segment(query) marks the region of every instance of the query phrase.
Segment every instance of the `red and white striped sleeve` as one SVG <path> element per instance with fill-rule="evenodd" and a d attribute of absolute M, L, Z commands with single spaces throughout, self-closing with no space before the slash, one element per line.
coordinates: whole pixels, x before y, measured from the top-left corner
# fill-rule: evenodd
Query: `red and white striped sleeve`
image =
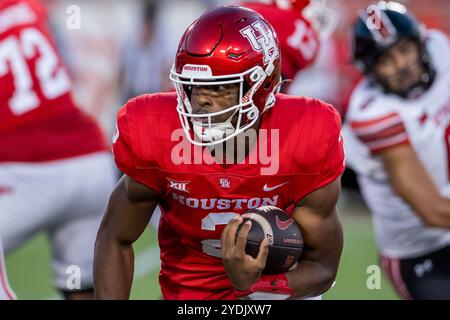
<path fill-rule="evenodd" d="M 353 131 L 360 141 L 361 141 L 368 147 L 372 154 L 377 154 L 389 148 L 402 144 L 409 143 L 409 138 L 401 117 L 397 113 L 393 112 L 386 115 L 373 119 L 361 121 L 350 121 L 350 125 Z"/>

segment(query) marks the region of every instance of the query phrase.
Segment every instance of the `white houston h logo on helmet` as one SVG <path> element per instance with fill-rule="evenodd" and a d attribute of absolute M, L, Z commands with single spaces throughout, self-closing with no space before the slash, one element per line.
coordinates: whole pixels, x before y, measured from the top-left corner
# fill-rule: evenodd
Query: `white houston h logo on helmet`
<path fill-rule="evenodd" d="M 260 21 L 256 21 L 250 25 L 240 30 L 240 32 L 250 43 L 255 51 L 262 52 L 264 56 L 264 63 L 266 64 L 270 62 L 271 58 L 277 58 L 279 55 L 279 51 L 273 34 L 271 30 Z"/>

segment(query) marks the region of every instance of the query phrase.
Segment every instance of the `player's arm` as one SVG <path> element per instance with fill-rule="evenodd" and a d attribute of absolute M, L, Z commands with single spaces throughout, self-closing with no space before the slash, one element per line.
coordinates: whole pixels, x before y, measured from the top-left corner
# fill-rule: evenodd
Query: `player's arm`
<path fill-rule="evenodd" d="M 128 299 L 130 292 L 133 278 L 134 264 L 134 254 L 132 245 L 139 237 L 146 227 L 157 204 L 157 194 L 151 189 L 134 180 L 128 176 L 124 175 L 111 195 L 105 215 L 99 229 L 95 246 L 94 265 L 94 287 L 96 299 Z"/>
<path fill-rule="evenodd" d="M 251 223 L 247 221 L 237 235 L 238 226 L 242 223 L 242 217 L 238 216 L 226 226 L 222 234 L 222 257 L 227 274 L 235 289 L 238 297 L 247 295 L 255 291 L 272 292 L 283 294 L 289 294 L 293 298 L 317 296 L 326 291 L 332 284 L 336 275 L 343 245 L 343 232 L 336 208 L 336 203 L 340 193 L 340 178 L 329 184 L 311 193 L 301 201 L 293 213 L 293 218 L 301 227 L 306 246 L 301 259 L 296 268 L 284 274 L 272 276 L 260 276 L 265 267 L 268 254 L 268 244 L 265 238 L 261 243 L 258 255 L 255 259 L 246 253 L 245 249 L 248 233 L 251 227 Z"/>
<path fill-rule="evenodd" d="M 336 276 L 343 246 L 343 232 L 336 206 L 340 193 L 340 177 L 331 183 L 313 192 L 303 199 L 297 206 L 293 213 L 292 217 L 300 227 L 304 238 L 305 247 L 304 252 L 296 268 L 286 273 L 289 286 L 294 291 L 293 298 L 303 298 L 317 296 L 327 291 L 333 283 Z"/>
<path fill-rule="evenodd" d="M 410 204 L 424 221 L 427 224 L 434 227 L 450 228 L 450 200 L 441 196 L 436 186 L 418 159 L 414 150 L 409 144 L 404 144 L 388 148 L 379 153 L 389 177 L 390 182 L 395 192 Z"/>

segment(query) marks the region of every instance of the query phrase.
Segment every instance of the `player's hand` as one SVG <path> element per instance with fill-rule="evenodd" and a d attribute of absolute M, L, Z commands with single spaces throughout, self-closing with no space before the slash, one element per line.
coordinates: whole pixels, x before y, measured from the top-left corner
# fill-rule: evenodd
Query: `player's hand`
<path fill-rule="evenodd" d="M 236 238 L 237 229 L 242 222 L 242 217 L 238 216 L 232 220 L 225 228 L 222 234 L 221 241 L 221 252 L 225 270 L 235 289 L 242 291 L 248 290 L 252 284 L 258 280 L 265 267 L 269 250 L 267 238 L 261 242 L 258 255 L 256 259 L 251 256 L 246 254 L 245 249 L 248 234 L 251 227 L 251 223 L 249 220 L 244 224 Z"/>

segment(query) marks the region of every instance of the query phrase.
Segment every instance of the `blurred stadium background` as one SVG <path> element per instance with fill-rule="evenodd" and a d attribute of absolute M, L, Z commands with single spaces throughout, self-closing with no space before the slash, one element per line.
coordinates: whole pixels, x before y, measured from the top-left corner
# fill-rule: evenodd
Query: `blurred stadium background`
<path fill-rule="evenodd" d="M 75 97 L 81 107 L 93 115 L 100 121 L 108 135 L 112 135 L 116 111 L 128 98 L 142 93 L 169 90 L 168 73 L 180 36 L 186 27 L 208 7 L 233 2 L 221 0 L 168 0 L 164 1 L 116 0 L 46 0 L 50 14 L 52 28 L 57 38 L 58 45 L 70 70 L 76 88 Z M 343 256 L 335 286 L 325 295 L 325 299 L 398 299 L 383 275 L 380 289 L 368 289 L 366 283 L 369 276 L 367 268 L 372 265 L 378 265 L 378 258 L 373 235 L 370 216 L 357 191 L 351 188 L 345 188 L 339 205 L 345 232 L 345 244 Z M 344 114 L 348 97 L 359 76 L 350 63 L 349 50 L 349 26 L 358 11 L 374 1 L 333 0 L 328 3 L 338 14 L 339 20 L 337 29 L 331 38 L 323 43 L 319 58 L 315 65 L 298 76 L 291 87 L 292 93 L 317 97 L 334 104 Z M 60 299 L 58 293 L 53 289 L 50 264 L 50 252 L 46 237 L 42 234 L 7 256 L 6 261 L 10 282 L 19 299 Z M 135 279 L 132 291 L 132 299 L 157 299 L 161 297 L 158 283 L 159 255 L 155 232 L 150 226 L 135 246 L 136 262 Z M 411 0 L 403 1 L 419 19 L 429 27 L 435 27 L 450 33 L 450 2 L 446 0 Z M 74 7 L 81 12 L 81 27 L 73 29 L 67 27 L 67 21 Z"/>

